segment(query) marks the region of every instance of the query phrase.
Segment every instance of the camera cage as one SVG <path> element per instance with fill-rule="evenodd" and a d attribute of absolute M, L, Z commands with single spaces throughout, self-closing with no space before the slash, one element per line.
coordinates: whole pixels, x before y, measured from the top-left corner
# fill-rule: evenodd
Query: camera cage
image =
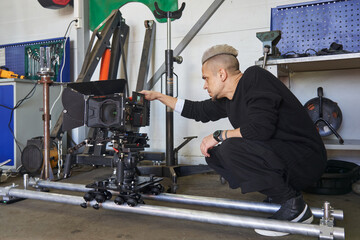
<path fill-rule="evenodd" d="M 150 104 L 143 94 L 137 92 L 133 92 L 132 97 L 126 98 L 126 80 L 122 79 L 99 81 L 76 83 L 69 83 L 63 94 L 64 117 L 63 130 L 69 130 L 84 125 L 91 127 L 108 129 L 114 131 L 126 132 L 128 131 L 137 132 L 139 127 L 149 126 L 150 110 Z"/>

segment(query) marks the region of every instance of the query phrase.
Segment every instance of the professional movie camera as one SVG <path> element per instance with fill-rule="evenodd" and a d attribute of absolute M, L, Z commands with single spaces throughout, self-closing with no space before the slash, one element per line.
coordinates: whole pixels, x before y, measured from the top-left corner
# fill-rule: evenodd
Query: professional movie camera
<path fill-rule="evenodd" d="M 136 92 L 132 92 L 132 97 L 126 97 L 125 91 L 126 81 L 122 79 L 117 80 L 112 80 L 78 83 L 70 83 L 64 92 L 62 99 L 64 108 L 63 127 L 65 131 L 84 125 L 93 128 L 99 129 L 106 134 L 86 139 L 81 143 L 73 147 L 68 150 L 67 161 L 71 161 L 74 156 L 74 152 L 84 145 L 89 146 L 106 146 L 111 147 L 113 151 L 108 152 L 104 158 L 103 154 L 79 154 L 92 159 L 101 157 L 104 164 L 114 168 L 114 173 L 111 177 L 86 185 L 91 189 L 84 197 L 85 201 L 89 202 L 95 199 L 99 204 L 110 199 L 115 191 L 118 196 L 114 199 L 115 203 L 120 204 L 126 203 L 131 206 L 135 206 L 142 201 L 140 193 L 148 193 L 157 194 L 161 193 L 164 189 L 160 182 L 163 178 L 138 176 L 137 165 L 143 158 L 143 150 L 150 146 L 147 144 L 148 138 L 147 134 L 137 132 L 140 127 L 149 126 L 150 120 L 150 105 L 149 101 L 145 99 L 144 95 Z M 85 203 L 81 205 L 85 207 L 89 204 Z M 94 208 L 99 207 L 96 204 Z"/>
<path fill-rule="evenodd" d="M 149 126 L 150 120 L 150 106 L 149 101 L 145 100 L 144 95 L 136 92 L 132 93 L 132 97 L 126 98 L 125 93 L 126 80 L 122 79 L 114 80 L 100 81 L 77 83 L 69 83 L 66 90 L 63 94 L 64 115 L 63 130 L 69 130 L 81 126 L 85 124 L 89 127 L 100 128 L 105 128 L 110 130 L 123 132 L 136 131 L 138 127 Z"/>

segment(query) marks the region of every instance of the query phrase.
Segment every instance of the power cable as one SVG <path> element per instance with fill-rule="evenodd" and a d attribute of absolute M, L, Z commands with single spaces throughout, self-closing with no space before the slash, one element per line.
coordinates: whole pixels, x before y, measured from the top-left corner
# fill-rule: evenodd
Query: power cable
<path fill-rule="evenodd" d="M 70 35 L 73 24 L 71 24 L 78 21 L 77 19 L 73 19 L 69 24 L 65 33 L 64 38 L 65 40 L 63 49 L 63 63 L 60 72 L 60 83 L 61 83 L 63 83 L 63 72 L 66 62 L 66 45 L 69 39 L 69 35 Z M 50 109 L 50 116 L 53 110 L 53 109 L 60 98 L 63 92 L 64 86 L 61 84 L 60 91 L 59 95 L 58 96 L 55 100 Z M 51 119 L 50 121 L 50 129 L 51 127 Z"/>

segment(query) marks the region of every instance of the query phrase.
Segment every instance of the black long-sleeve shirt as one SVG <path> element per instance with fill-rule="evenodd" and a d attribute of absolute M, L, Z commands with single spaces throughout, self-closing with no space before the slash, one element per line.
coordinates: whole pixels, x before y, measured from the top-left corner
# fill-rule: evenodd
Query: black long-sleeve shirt
<path fill-rule="evenodd" d="M 238 84 L 232 100 L 224 98 L 213 101 L 210 99 L 198 102 L 186 100 L 181 114 L 182 116 L 204 122 L 213 121 L 223 118 L 228 117 L 230 122 L 235 129 L 239 128 L 243 138 L 251 140 L 266 141 L 284 158 L 291 158 L 292 154 L 308 155 L 312 152 L 325 152 L 324 144 L 313 123 L 303 106 L 287 87 L 278 79 L 268 71 L 256 66 L 249 68 L 245 71 Z"/>

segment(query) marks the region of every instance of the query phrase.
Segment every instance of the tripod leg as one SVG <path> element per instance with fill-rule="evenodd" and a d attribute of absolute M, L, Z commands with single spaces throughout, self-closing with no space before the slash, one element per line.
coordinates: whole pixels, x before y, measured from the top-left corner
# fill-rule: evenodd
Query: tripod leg
<path fill-rule="evenodd" d="M 169 170 L 172 182 L 170 187 L 167 191 L 167 192 L 172 193 L 174 193 L 175 194 L 178 188 L 177 179 L 178 177 L 176 173 L 174 168 L 173 167 L 169 167 Z"/>
<path fill-rule="evenodd" d="M 72 155 L 70 154 L 66 154 L 64 168 L 64 178 L 66 178 L 70 177 L 70 173 L 72 161 Z"/>

